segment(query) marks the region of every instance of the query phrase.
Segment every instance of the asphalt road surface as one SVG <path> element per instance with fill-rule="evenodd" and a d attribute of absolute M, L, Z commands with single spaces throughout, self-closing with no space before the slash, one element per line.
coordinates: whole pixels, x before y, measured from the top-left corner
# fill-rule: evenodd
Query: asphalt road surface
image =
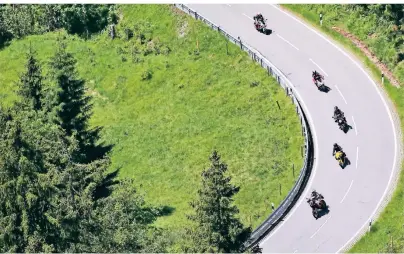
<path fill-rule="evenodd" d="M 271 5 L 225 4 L 192 4 L 188 6 L 215 23 L 235 37 L 239 36 L 244 41 L 259 51 L 282 71 L 291 82 L 303 100 L 303 106 L 308 116 L 315 141 L 315 159 L 313 173 L 303 195 L 289 214 L 260 244 L 264 252 L 310 253 L 315 252 L 338 252 L 367 225 L 382 201 L 392 180 L 393 173 L 399 165 L 398 158 L 397 128 L 394 124 L 385 99 L 375 84 L 361 67 L 346 53 L 340 50 L 320 34 L 276 6 Z M 313 188 L 322 194 L 329 207 L 329 213 L 316 220 L 311 213 L 311 209 L 305 201 Z M 340 130 L 332 118 L 334 106 L 338 106 L 343 111 L 348 122 L 353 127 L 346 134 Z M 264 35 L 255 30 L 252 17 L 260 11 L 267 20 L 267 27 L 273 30 L 271 35 Z M 351 163 L 343 170 L 332 155 L 333 143 L 338 143 L 343 149 Z M 319 91 L 312 81 L 311 74 L 314 69 L 325 76 L 325 83 L 331 90 L 327 93 Z"/>

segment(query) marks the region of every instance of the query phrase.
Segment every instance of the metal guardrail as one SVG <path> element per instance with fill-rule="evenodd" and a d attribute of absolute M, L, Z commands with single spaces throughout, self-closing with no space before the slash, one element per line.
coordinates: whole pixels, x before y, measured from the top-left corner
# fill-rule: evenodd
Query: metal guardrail
<path fill-rule="evenodd" d="M 251 56 L 252 60 L 259 63 L 263 68 L 267 70 L 268 74 L 275 78 L 296 106 L 296 110 L 302 125 L 302 134 L 305 138 L 304 148 L 302 148 L 302 154 L 304 154 L 304 164 L 301 170 L 301 172 L 294 186 L 276 210 L 272 212 L 268 218 L 256 229 L 252 233 L 250 239 L 246 244 L 246 247 L 251 248 L 256 247 L 260 241 L 277 225 L 293 206 L 295 202 L 299 199 L 301 193 L 304 189 L 311 172 L 313 161 L 313 142 L 308 122 L 300 104 L 292 88 L 292 86 L 286 78 L 285 75 L 258 51 L 245 43 L 241 41 L 240 37 L 236 38 L 234 37 L 214 23 L 183 4 L 175 4 L 173 5 L 198 20 L 201 20 L 215 30 L 222 34 L 235 44 L 240 46 L 241 49 L 245 51 Z"/>

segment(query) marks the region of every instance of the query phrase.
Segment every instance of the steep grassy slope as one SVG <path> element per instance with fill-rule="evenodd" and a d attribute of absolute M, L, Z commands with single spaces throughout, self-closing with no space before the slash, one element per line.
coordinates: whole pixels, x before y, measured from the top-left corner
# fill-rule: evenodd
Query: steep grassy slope
<path fill-rule="evenodd" d="M 120 168 L 120 177 L 133 177 L 146 195 L 146 201 L 166 207 L 174 213 L 159 220 L 158 224 L 169 229 L 181 229 L 187 222 L 185 215 L 190 211 L 189 203 L 195 196 L 202 169 L 209 165 L 208 157 L 213 149 L 217 149 L 229 167 L 229 174 L 233 177 L 234 183 L 242 187 L 236 199 L 243 222 L 256 226 L 266 218 L 270 211 L 270 203 L 279 204 L 293 184 L 299 173 L 302 162 L 300 147 L 303 143 L 300 124 L 293 105 L 276 82 L 268 77 L 264 70 L 252 62 L 247 55 L 234 45 L 229 44 L 229 55 L 226 54 L 226 40 L 211 29 L 166 5 L 126 5 L 121 7 L 121 21 L 117 29 L 121 38 L 111 41 L 105 32 L 86 41 L 60 32 L 28 37 L 23 40 L 14 41 L 0 52 L 0 96 L 4 105 L 9 105 L 16 99 L 14 82 L 23 69 L 25 53 L 30 42 L 35 49 L 46 73 L 47 69 L 46 62 L 55 50 L 57 36 L 65 36 L 69 48 L 78 60 L 78 69 L 81 76 L 86 79 L 90 94 L 94 97 L 94 116 L 91 123 L 104 127 L 103 134 L 104 140 L 115 145 L 112 155 L 113 169 Z M 295 165 L 295 178 L 291 171 Z M 277 108 L 277 100 L 282 109 Z M 279 194 L 280 183 L 283 190 Z"/>

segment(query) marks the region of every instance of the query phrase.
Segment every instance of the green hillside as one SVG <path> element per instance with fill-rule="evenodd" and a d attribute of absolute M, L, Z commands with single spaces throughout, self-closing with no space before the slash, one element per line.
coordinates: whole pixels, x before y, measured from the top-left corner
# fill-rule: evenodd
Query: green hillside
<path fill-rule="evenodd" d="M 78 63 L 77 68 L 81 77 L 85 79 L 94 103 L 94 115 L 90 122 L 94 125 L 103 127 L 102 139 L 114 145 L 111 170 L 119 168 L 119 178 L 134 178 L 137 186 L 145 195 L 147 203 L 164 206 L 173 213 L 159 219 L 157 225 L 170 229 L 182 229 L 187 222 L 185 215 L 191 212 L 189 202 L 194 199 L 202 170 L 209 166 L 208 158 L 213 149 L 217 149 L 228 166 L 234 183 L 242 188 L 235 201 L 240 211 L 242 222 L 258 226 L 270 213 L 270 203 L 279 204 L 293 185 L 302 165 L 300 148 L 303 143 L 300 124 L 294 106 L 277 83 L 236 46 L 229 43 L 229 55 L 226 54 L 226 39 L 203 24 L 166 5 L 126 5 L 119 8 L 120 21 L 117 27 L 118 38 L 111 40 L 106 29 L 86 40 L 76 35 L 69 35 L 63 30 L 26 37 L 12 42 L 0 50 L 0 90 L 1 104 L 10 105 L 17 99 L 15 82 L 24 68 L 25 56 L 30 43 L 36 51 L 45 75 L 48 71 L 48 61 L 55 51 L 57 37 L 63 37 Z M 294 164 L 295 178 L 292 170 Z"/>

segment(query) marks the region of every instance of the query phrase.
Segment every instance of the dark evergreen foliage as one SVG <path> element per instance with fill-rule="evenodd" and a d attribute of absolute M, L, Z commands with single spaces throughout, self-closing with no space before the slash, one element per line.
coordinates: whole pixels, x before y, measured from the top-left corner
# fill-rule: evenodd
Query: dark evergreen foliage
<path fill-rule="evenodd" d="M 101 128 L 97 127 L 92 129 L 89 128 L 88 122 L 92 114 L 92 105 L 90 102 L 91 98 L 86 95 L 85 81 L 79 77 L 75 67 L 76 61 L 72 54 L 67 52 L 65 43 L 59 40 L 59 44 L 55 54 L 50 63 L 52 71 L 51 76 L 52 80 L 56 83 L 56 87 L 55 98 L 50 106 L 49 111 L 55 111 L 56 118 L 55 121 L 65 130 L 67 135 L 70 136 L 76 133 L 79 149 L 77 150 L 78 154 L 76 157 L 79 161 L 87 162 L 104 157 L 112 148 L 112 146 L 105 146 L 97 144 L 100 138 L 100 134 Z"/>
<path fill-rule="evenodd" d="M 31 108 L 37 111 L 42 109 L 42 104 L 43 96 L 42 92 L 43 88 L 43 78 L 41 73 L 41 69 L 39 64 L 35 57 L 35 54 L 30 44 L 29 52 L 27 55 L 26 71 L 21 75 L 19 84 L 19 89 L 18 93 L 22 98 L 22 106 Z"/>
<path fill-rule="evenodd" d="M 113 5 L 80 4 L 44 5 L 2 4 L 0 7 L 0 46 L 14 38 L 21 38 L 28 35 L 35 34 L 39 34 L 62 28 L 66 29 L 69 33 L 78 35 L 87 38 L 92 34 L 102 31 L 109 24 L 116 23 L 118 19 Z"/>
<path fill-rule="evenodd" d="M 227 165 L 221 162 L 218 154 L 215 150 L 210 157 L 211 167 L 203 171 L 202 176 L 202 185 L 198 192 L 198 200 L 191 202 L 191 206 L 195 209 L 195 214 L 187 216 L 191 220 L 197 224 L 196 228 L 188 231 L 192 244 L 183 249 L 187 252 L 205 252 L 236 253 L 245 251 L 244 244 L 251 234 L 251 228 L 245 228 L 236 216 L 240 211 L 232 204 L 233 200 L 233 196 L 239 192 L 239 187 L 233 186 L 230 182 L 232 178 L 224 176 L 227 170 Z"/>

